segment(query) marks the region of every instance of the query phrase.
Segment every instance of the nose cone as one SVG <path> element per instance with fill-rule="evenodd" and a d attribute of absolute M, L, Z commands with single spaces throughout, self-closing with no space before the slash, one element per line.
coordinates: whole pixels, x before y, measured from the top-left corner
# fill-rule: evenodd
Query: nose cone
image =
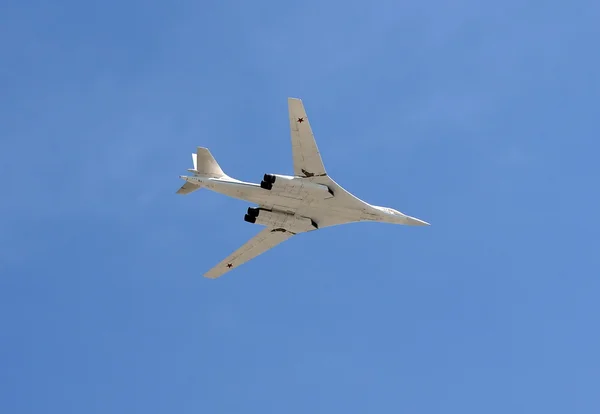
<path fill-rule="evenodd" d="M 417 226 L 429 226 L 430 224 L 424 221 L 413 217 L 407 216 L 405 218 L 406 222 L 405 223 L 406 225 Z"/>

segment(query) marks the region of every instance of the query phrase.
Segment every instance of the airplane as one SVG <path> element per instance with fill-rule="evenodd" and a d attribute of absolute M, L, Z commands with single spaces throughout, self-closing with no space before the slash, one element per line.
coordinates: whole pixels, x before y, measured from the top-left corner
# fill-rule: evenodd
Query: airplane
<path fill-rule="evenodd" d="M 266 227 L 229 256 L 203 275 L 212 279 L 217 278 L 298 234 L 337 225 L 355 222 L 367 221 L 416 226 L 429 226 L 427 222 L 404 214 L 392 208 L 372 205 L 358 198 L 343 188 L 328 175 L 323 164 L 302 100 L 297 98 L 288 98 L 288 107 L 291 136 L 294 175 L 265 174 L 260 184 L 238 180 L 225 174 L 209 150 L 203 147 L 197 147 L 197 152 L 192 155 L 194 169 L 188 169 L 192 176 L 180 176 L 185 182 L 176 194 L 186 195 L 203 188 L 255 204 L 257 207 L 249 207 L 243 218 L 247 222 L 261 225 Z"/>

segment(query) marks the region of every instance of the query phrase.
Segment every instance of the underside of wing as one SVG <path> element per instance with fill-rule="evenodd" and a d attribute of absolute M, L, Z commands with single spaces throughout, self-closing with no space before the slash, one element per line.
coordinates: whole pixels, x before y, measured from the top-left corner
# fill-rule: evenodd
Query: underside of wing
<path fill-rule="evenodd" d="M 296 98 L 288 98 L 288 103 L 290 127 L 292 146 L 294 171 L 294 175 L 302 177 L 309 177 L 326 175 L 326 171 L 313 135 L 309 120 L 301 100 Z"/>
<path fill-rule="evenodd" d="M 252 259 L 292 237 L 293 233 L 280 229 L 275 229 L 267 227 L 260 232 L 237 250 L 213 268 L 207 272 L 204 276 L 208 278 L 217 278 Z"/>

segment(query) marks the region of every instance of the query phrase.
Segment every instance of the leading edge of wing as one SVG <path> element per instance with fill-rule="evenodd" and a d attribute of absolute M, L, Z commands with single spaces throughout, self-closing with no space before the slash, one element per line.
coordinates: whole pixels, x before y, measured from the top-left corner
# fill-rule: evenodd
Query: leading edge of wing
<path fill-rule="evenodd" d="M 281 229 L 275 229 L 267 227 L 257 234 L 238 249 L 214 267 L 204 274 L 204 277 L 213 279 L 217 278 L 256 257 L 292 237 L 295 234 Z"/>
<path fill-rule="evenodd" d="M 294 175 L 302 177 L 322 176 L 327 174 L 319 152 L 302 100 L 297 98 L 288 98 L 288 107 L 292 148 Z"/>

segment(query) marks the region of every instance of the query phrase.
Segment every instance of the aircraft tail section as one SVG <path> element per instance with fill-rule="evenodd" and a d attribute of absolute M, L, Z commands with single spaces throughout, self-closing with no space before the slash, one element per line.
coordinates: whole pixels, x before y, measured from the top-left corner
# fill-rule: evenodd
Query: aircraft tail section
<path fill-rule="evenodd" d="M 218 178 L 226 176 L 213 156 L 207 148 L 202 147 L 198 147 L 196 153 L 192 154 L 193 164 L 194 168 L 189 170 L 195 174 L 200 175 L 207 177 Z"/>
<path fill-rule="evenodd" d="M 203 147 L 198 147 L 197 152 L 192 154 L 193 168 L 187 170 L 195 175 L 210 178 L 217 178 L 228 177 L 222 170 L 217 162 L 208 149 Z M 177 194 L 186 195 L 199 190 L 203 186 L 198 182 L 191 182 L 186 180 L 186 182 L 177 192 Z M 185 179 L 185 176 L 179 177 Z"/>

